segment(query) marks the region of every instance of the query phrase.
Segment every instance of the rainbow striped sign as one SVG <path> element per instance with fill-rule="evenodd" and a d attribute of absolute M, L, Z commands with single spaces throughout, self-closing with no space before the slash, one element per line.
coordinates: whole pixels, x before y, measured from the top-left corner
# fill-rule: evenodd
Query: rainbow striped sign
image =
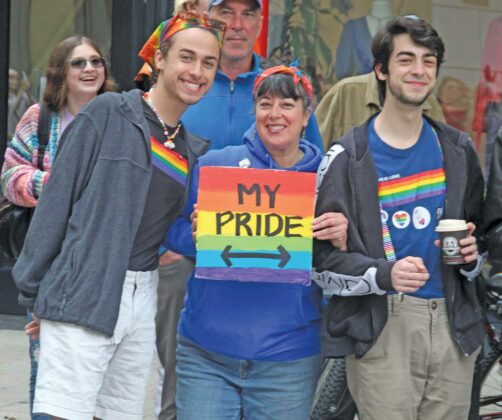
<path fill-rule="evenodd" d="M 196 277 L 215 280 L 233 280 L 251 282 L 289 283 L 309 285 L 312 260 L 312 221 L 314 216 L 315 194 L 315 174 L 285 171 L 238 168 L 212 167 L 201 167 L 198 200 Z"/>

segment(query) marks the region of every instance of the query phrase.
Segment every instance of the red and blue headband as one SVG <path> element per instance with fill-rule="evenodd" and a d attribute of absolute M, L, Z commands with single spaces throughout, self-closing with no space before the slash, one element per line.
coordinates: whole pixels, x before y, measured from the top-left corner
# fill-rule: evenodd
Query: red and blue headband
<path fill-rule="evenodd" d="M 307 95 L 311 103 L 313 103 L 313 88 L 311 83 L 307 76 L 300 71 L 296 66 L 290 66 L 280 65 L 278 66 L 271 67 L 265 70 L 255 79 L 253 91 L 253 96 L 256 92 L 258 87 L 265 79 L 274 74 L 285 74 L 291 76 L 295 85 L 301 84 Z"/>

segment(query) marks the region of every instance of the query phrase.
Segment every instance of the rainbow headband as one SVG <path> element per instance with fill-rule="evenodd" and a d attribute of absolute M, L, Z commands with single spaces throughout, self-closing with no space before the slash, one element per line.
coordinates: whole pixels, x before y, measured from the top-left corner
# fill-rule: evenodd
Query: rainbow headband
<path fill-rule="evenodd" d="M 280 65 L 281 66 L 277 66 L 271 67 L 265 70 L 255 79 L 253 91 L 253 95 L 255 94 L 259 85 L 268 77 L 274 74 L 285 74 L 291 76 L 295 85 L 301 84 L 307 95 L 311 103 L 313 103 L 313 88 L 311 83 L 307 76 L 300 71 L 297 67 Z"/>
<path fill-rule="evenodd" d="M 138 54 L 138 55 L 156 71 L 155 61 L 154 59 L 155 53 L 160 47 L 164 43 L 175 34 L 183 30 L 193 28 L 200 28 L 205 29 L 212 33 L 217 39 L 220 46 L 222 45 L 223 36 L 226 28 L 226 24 L 218 20 L 203 17 L 190 12 L 182 11 L 172 18 L 161 23 L 159 25 L 146 42 Z"/>

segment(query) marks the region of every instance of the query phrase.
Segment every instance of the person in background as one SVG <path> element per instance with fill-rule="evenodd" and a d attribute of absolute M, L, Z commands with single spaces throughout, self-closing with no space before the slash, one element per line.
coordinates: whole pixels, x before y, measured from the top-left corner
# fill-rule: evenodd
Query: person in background
<path fill-rule="evenodd" d="M 188 11 L 199 15 L 203 15 L 208 9 L 209 0 L 175 0 L 174 11 L 175 14 L 181 11 Z"/>
<path fill-rule="evenodd" d="M 484 182 L 478 159 L 471 140 L 462 132 L 424 116 L 422 106 L 433 90 L 444 55 L 444 43 L 435 29 L 426 21 L 410 16 L 403 16 L 391 20 L 373 39 L 374 70 L 381 89 L 385 92 L 382 110 L 363 124 L 352 129 L 330 148 L 318 172 L 319 189 L 316 214 L 340 211 L 349 219 L 347 249 L 343 251 L 332 246 L 326 241 L 314 241 L 314 264 L 318 272 L 313 279 L 332 292 L 326 312 L 327 330 L 332 339 L 325 341 L 324 353 L 329 357 L 345 356 L 348 385 L 361 420 L 459 420 L 468 417 L 475 360 L 483 340 L 482 310 L 477 293 L 477 277 L 481 271 L 483 258 L 479 255 L 474 229 L 482 224 Z M 458 265 L 446 265 L 441 261 L 438 234 L 435 229 L 441 219 L 464 219 L 468 231 L 458 246 L 463 261 Z"/>
<path fill-rule="evenodd" d="M 241 145 L 244 134 L 254 122 L 253 84 L 257 76 L 263 71 L 260 57 L 252 51 L 262 27 L 262 0 L 209 0 L 209 16 L 226 22 L 227 28 L 222 47 L 220 64 L 212 89 L 196 104 L 189 107 L 182 117 L 182 122 L 189 131 L 197 135 L 210 140 L 210 150 L 217 150 L 232 145 Z M 161 363 L 165 370 L 160 420 L 171 420 L 175 418 L 175 404 L 174 400 L 176 383 L 175 370 L 176 331 L 186 289 L 186 282 L 193 269 L 193 262 L 189 259 L 169 251 L 169 235 L 161 250 L 162 254 L 159 269 L 159 283 L 157 325 L 157 349 Z M 322 149 L 322 141 L 313 112 L 305 130 L 305 139 Z"/>
<path fill-rule="evenodd" d="M 304 286 L 291 281 L 276 283 L 273 278 L 264 276 L 251 282 L 234 280 L 212 280 L 194 277 L 193 272 L 188 282 L 188 291 L 180 322 L 177 355 L 177 393 L 176 400 L 178 420 L 207 419 L 244 419 L 306 420 L 309 415 L 320 368 L 320 349 L 321 289 L 315 284 Z M 199 177 L 198 169 L 205 166 L 224 166 L 309 172 L 316 172 L 322 157 L 319 149 L 301 137 L 309 117 L 312 98 L 312 86 L 308 78 L 295 67 L 276 66 L 265 70 L 256 79 L 254 92 L 255 104 L 255 122 L 244 135 L 242 145 L 211 151 L 200 158 L 190 186 L 189 197 L 184 213 L 185 221 L 184 227 L 178 230 L 174 227 L 178 241 L 173 242 L 174 249 L 194 258 L 195 254 L 190 217 L 197 196 Z M 342 214 L 327 213 L 313 219 L 314 238 L 327 240 L 335 246 L 345 249 L 347 224 Z"/>
<path fill-rule="evenodd" d="M 8 96 L 8 109 L 7 132 L 7 136 L 9 140 L 13 137 L 16 126 L 19 121 L 25 112 L 34 101 L 31 97 L 29 83 L 26 77 L 21 78 L 18 71 L 13 69 L 9 69 L 8 77 L 9 75 L 8 85 L 9 89 Z"/>
<path fill-rule="evenodd" d="M 41 351 L 33 411 L 67 419 L 141 419 L 148 377 L 155 344 L 156 280 L 160 244 L 168 227 L 183 208 L 192 166 L 207 147 L 207 142 L 185 131 L 179 119 L 188 106 L 198 101 L 210 88 L 216 72 L 225 23 L 182 12 L 171 20 L 161 23 L 142 49 L 142 55 L 158 73 L 157 83 L 147 92 L 136 90 L 119 94 L 111 93 L 100 95 L 80 112 L 63 135 L 55 164 L 39 201 L 21 254 L 12 272 L 20 294 L 19 303 L 32 309 L 37 318 L 25 328 L 34 337 L 40 333 Z"/>
<path fill-rule="evenodd" d="M 105 92 L 115 90 L 115 84 L 110 76 L 106 61 L 100 49 L 92 39 L 82 36 L 72 36 L 60 42 L 53 51 L 50 57 L 46 73 L 47 81 L 43 102 L 50 109 L 50 132 L 43 160 L 43 170 L 38 169 L 39 142 L 38 135 L 38 126 L 40 110 L 40 104 L 33 104 L 21 118 L 13 137 L 6 150 L 0 181 L 3 195 L 10 201 L 20 206 L 35 207 L 45 184 L 48 181 L 61 136 L 65 129 L 82 107 L 98 95 Z M 30 382 L 30 413 L 32 407 L 38 367 L 38 358 L 40 351 L 39 340 L 31 337 L 29 352 L 31 361 Z M 32 419 L 37 420 L 48 419 L 40 415 L 32 415 Z M 31 311 L 27 316 L 31 322 Z M 38 246 L 45 246 L 42 242 Z"/>
<path fill-rule="evenodd" d="M 493 153 L 487 185 L 487 190 L 484 211 L 484 220 L 485 226 L 484 228 L 485 240 L 488 253 L 488 260 L 491 265 L 491 270 L 490 275 L 497 275 L 502 276 L 502 128 L 500 128 L 493 144 Z"/>
<path fill-rule="evenodd" d="M 335 139 L 339 139 L 351 128 L 361 124 L 371 116 L 381 111 L 383 100 L 378 85 L 378 81 L 375 74 L 371 72 L 366 74 L 344 78 L 333 86 L 325 95 L 319 103 L 315 112 L 326 151 Z M 423 105 L 423 113 L 437 121 L 446 122 L 438 100 L 434 95 L 430 95 Z"/>

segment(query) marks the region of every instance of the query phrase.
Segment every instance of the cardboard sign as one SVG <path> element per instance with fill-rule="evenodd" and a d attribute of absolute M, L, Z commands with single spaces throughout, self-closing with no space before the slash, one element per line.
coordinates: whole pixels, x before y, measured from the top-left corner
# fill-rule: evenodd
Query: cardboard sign
<path fill-rule="evenodd" d="M 198 203 L 196 277 L 217 280 L 232 280 L 252 282 L 292 283 L 309 285 L 312 260 L 312 221 L 314 216 L 315 194 L 315 174 L 273 170 L 215 167 L 201 167 L 200 172 Z"/>

